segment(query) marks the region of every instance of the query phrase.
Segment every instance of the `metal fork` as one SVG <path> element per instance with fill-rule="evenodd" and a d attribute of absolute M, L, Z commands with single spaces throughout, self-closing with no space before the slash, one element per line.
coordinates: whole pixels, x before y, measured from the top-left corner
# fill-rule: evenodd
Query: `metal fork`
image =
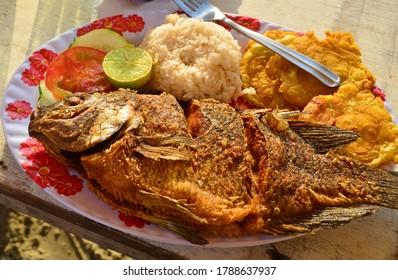
<path fill-rule="evenodd" d="M 304 70 L 311 74 L 327 86 L 332 87 L 338 86 L 341 82 L 340 77 L 337 75 L 324 65 L 284 45 L 261 34 L 246 28 L 240 25 L 228 18 L 216 7 L 205 0 L 173 0 L 188 16 L 195 18 L 201 18 L 204 20 L 211 21 L 220 20 L 242 34 L 254 40 L 268 48 Z"/>

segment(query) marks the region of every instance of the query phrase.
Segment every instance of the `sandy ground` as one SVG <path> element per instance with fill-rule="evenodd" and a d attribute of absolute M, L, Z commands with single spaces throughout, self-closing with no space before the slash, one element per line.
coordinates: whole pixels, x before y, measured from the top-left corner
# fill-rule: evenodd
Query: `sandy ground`
<path fill-rule="evenodd" d="M 117 252 L 102 247 L 92 242 L 83 239 L 54 227 L 42 221 L 11 210 L 0 205 L 0 260 L 35 260 L 39 259 L 54 260 L 84 260 L 88 259 L 101 260 L 107 260 L 130 259 L 130 258 Z"/>

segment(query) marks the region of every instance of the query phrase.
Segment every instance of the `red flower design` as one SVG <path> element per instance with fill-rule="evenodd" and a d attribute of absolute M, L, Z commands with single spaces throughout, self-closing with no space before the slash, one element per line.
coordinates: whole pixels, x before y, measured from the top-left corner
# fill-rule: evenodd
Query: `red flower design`
<path fill-rule="evenodd" d="M 177 10 L 172 13 L 174 14 L 180 14 L 178 15 L 183 14 L 187 15 L 184 11 L 180 10 Z"/>
<path fill-rule="evenodd" d="M 29 177 L 33 180 L 42 188 L 50 186 L 54 186 L 58 182 L 63 180 L 67 177 L 70 176 L 66 167 L 58 162 L 53 158 L 49 156 L 45 151 L 41 153 L 37 153 L 34 157 L 30 157 L 28 162 L 22 162 L 22 167 L 26 172 Z"/>
<path fill-rule="evenodd" d="M 144 29 L 145 23 L 142 17 L 136 14 L 132 15 L 130 15 L 125 18 L 127 27 L 127 31 L 136 33 L 141 31 Z"/>
<path fill-rule="evenodd" d="M 90 24 L 91 25 L 87 25 L 82 27 L 77 30 L 77 36 L 81 36 L 93 30 L 94 29 L 92 25 Z"/>
<path fill-rule="evenodd" d="M 66 196 L 74 195 L 77 193 L 82 191 L 83 187 L 83 182 L 79 177 L 72 175 L 73 176 L 68 176 L 56 182 L 55 188 L 59 194 L 62 194 Z"/>
<path fill-rule="evenodd" d="M 261 23 L 260 20 L 253 18 L 245 16 L 235 16 L 226 14 L 226 17 L 247 28 L 257 32 L 258 31 L 259 31 L 261 27 Z M 222 26 L 229 31 L 231 31 L 231 27 L 222 21 L 217 20 L 216 23 Z"/>
<path fill-rule="evenodd" d="M 19 119 L 18 120 L 24 119 L 29 117 L 32 110 L 33 110 L 29 103 L 25 101 L 15 101 L 15 102 L 8 104 L 8 106 L 6 109 L 7 115 L 13 120 Z"/>
<path fill-rule="evenodd" d="M 57 54 L 50 50 L 45 49 L 41 49 L 41 50 L 34 52 L 30 58 L 28 59 L 31 63 L 31 67 L 36 69 L 40 72 L 43 73 L 47 70 L 48 66 L 49 63 L 54 60 L 57 56 Z"/>
<path fill-rule="evenodd" d="M 22 162 L 22 168 L 26 171 L 27 175 L 33 179 L 41 188 L 49 187 L 55 187 L 58 193 L 67 196 L 74 195 L 77 193 L 82 191 L 83 187 L 83 181 L 78 177 L 73 175 L 69 175 L 67 168 L 59 163 L 47 154 L 42 143 L 34 138 L 30 138 L 21 143 L 19 151 L 20 151 L 22 156 L 25 156 L 28 160 L 28 162 Z"/>
<path fill-rule="evenodd" d="M 134 216 L 128 215 L 122 214 L 124 213 L 119 213 L 119 219 L 123 221 L 124 221 L 125 225 L 129 227 L 136 226 L 134 227 L 140 228 L 144 227 L 145 224 L 149 224 L 146 221 L 140 218 Z"/>
<path fill-rule="evenodd" d="M 371 89 L 372 93 L 377 97 L 381 98 L 382 101 L 385 101 L 386 100 L 386 96 L 384 92 L 379 88 L 375 86 L 374 85 Z"/>
<path fill-rule="evenodd" d="M 42 143 L 36 139 L 34 138 L 30 138 L 20 144 L 20 146 L 19 150 L 22 156 L 26 157 L 28 160 L 33 157 L 37 154 L 45 152 L 45 149 Z"/>
<path fill-rule="evenodd" d="M 224 21 L 217 20 L 214 22 L 221 26 L 225 28 L 226 30 L 231 31 L 231 27 L 223 22 Z"/>
<path fill-rule="evenodd" d="M 44 73 L 41 72 L 35 68 L 33 67 L 28 68 L 30 69 L 25 69 L 25 70 L 22 74 L 22 81 L 30 86 L 35 86 L 39 85 L 40 81 L 44 79 Z"/>
<path fill-rule="evenodd" d="M 261 23 L 259 19 L 257 19 L 245 16 L 238 16 L 226 15 L 226 16 L 240 25 L 241 25 L 245 27 L 254 31 L 259 31 L 261 26 Z"/>
<path fill-rule="evenodd" d="M 77 36 L 81 36 L 95 29 L 107 28 L 115 31 L 121 34 L 126 31 L 135 33 L 143 30 L 145 26 L 145 22 L 142 17 L 136 14 L 135 14 L 124 17 L 122 15 L 118 15 L 97 20 L 88 25 L 82 27 L 77 30 Z"/>
<path fill-rule="evenodd" d="M 101 19 L 95 21 L 91 24 L 91 28 L 94 29 L 106 28 L 111 29 L 121 34 L 127 30 L 127 23 L 125 19 L 122 15 L 118 15 L 114 16 Z"/>

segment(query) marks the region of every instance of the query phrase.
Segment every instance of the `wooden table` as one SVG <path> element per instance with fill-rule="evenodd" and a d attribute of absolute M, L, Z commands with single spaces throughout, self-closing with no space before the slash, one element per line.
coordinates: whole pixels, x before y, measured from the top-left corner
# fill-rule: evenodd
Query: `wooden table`
<path fill-rule="evenodd" d="M 141 240 L 87 219 L 67 209 L 44 192 L 31 181 L 14 161 L 1 132 L 0 138 L 0 203 L 6 206 L 43 220 L 67 231 L 138 259 L 178 259 L 182 258 L 197 259 L 261 259 L 280 258 L 303 259 L 398 259 L 398 211 L 381 208 L 377 213 L 371 216 L 359 219 L 336 229 L 320 231 L 312 235 L 308 235 L 275 244 L 240 248 L 193 248 L 189 246 L 177 246 Z M 351 31 L 363 53 L 362 57 L 365 64 L 376 75 L 378 84 L 388 95 L 388 99 L 394 110 L 398 113 L 398 47 L 397 30 L 398 2 L 394 0 L 376 1 L 321 0 L 315 1 L 305 0 L 297 1 L 291 0 L 275 1 L 241 0 L 212 1 L 224 11 L 260 18 L 296 29 L 303 32 L 313 30 L 321 37 L 325 30 Z M 0 74 L 0 87 L 2 95 L 9 78 L 25 57 L 40 45 L 56 35 L 92 19 L 94 7 L 99 1 L 60 0 L 42 1 L 37 0 L 23 1 L 4 1 L 0 7 L 1 36 L 0 53 L 0 63 L 4 69 Z M 133 5 L 134 1 L 123 0 L 113 1 Z M 101 14 L 107 14 L 102 9 Z"/>

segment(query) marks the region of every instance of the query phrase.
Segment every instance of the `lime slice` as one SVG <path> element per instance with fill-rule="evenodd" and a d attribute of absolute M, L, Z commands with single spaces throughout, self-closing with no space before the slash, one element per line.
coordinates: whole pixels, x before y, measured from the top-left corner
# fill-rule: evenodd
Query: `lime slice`
<path fill-rule="evenodd" d="M 149 53 L 142 49 L 128 45 L 128 46 L 111 51 L 105 56 L 103 63 L 104 71 L 110 82 L 115 86 L 121 88 L 129 88 L 136 89 L 141 87 L 149 81 L 152 69 L 152 58 Z"/>

